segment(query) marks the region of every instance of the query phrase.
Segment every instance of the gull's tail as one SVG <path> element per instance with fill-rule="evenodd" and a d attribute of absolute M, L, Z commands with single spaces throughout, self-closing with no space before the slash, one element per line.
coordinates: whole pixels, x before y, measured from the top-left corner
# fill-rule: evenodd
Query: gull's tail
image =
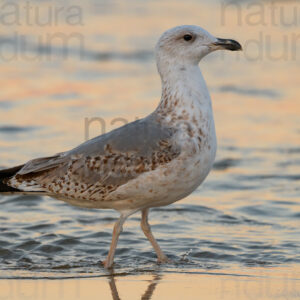
<path fill-rule="evenodd" d="M 3 193 L 18 193 L 22 192 L 21 190 L 11 187 L 5 183 L 8 180 L 16 174 L 23 166 L 24 165 L 22 165 L 11 168 L 2 170 L 0 170 L 0 194 Z"/>
<path fill-rule="evenodd" d="M 65 156 L 59 154 L 49 157 L 44 157 L 31 160 L 25 164 L 17 166 L 12 168 L 0 170 L 0 194 L 14 194 L 19 193 L 28 195 L 31 194 L 44 194 L 49 191 L 41 186 L 39 180 L 42 176 L 46 176 L 50 171 L 56 169 L 63 165 L 66 169 L 68 165 L 65 161 Z M 50 176 L 49 180 L 54 179 Z"/>

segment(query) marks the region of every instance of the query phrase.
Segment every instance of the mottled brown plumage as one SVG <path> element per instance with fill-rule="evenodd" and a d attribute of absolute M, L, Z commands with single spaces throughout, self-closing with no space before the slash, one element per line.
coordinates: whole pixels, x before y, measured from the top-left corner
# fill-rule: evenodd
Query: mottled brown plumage
<path fill-rule="evenodd" d="M 175 158 L 180 154 L 180 150 L 173 138 L 176 131 L 171 129 L 156 121 L 154 116 L 150 115 L 149 117 L 124 126 L 109 133 L 96 138 L 81 145 L 73 150 L 50 157 L 36 159 L 28 162 L 18 173 L 7 181 L 8 184 L 26 191 L 39 191 L 58 198 L 67 198 L 77 200 L 82 200 L 82 206 L 89 206 L 85 201 L 99 202 L 105 201 L 108 195 L 114 191 L 120 186 L 137 177 L 143 173 L 155 170 L 158 166 L 166 164 Z"/>

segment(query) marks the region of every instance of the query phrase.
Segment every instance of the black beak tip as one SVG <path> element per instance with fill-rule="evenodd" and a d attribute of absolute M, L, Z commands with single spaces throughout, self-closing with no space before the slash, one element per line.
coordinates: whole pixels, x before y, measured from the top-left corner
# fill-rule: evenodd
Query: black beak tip
<path fill-rule="evenodd" d="M 229 40 L 230 43 L 228 48 L 226 49 L 233 51 L 242 51 L 242 47 L 240 43 L 234 40 Z"/>
<path fill-rule="evenodd" d="M 219 38 L 215 45 L 220 46 L 225 49 L 227 50 L 234 51 L 241 51 L 243 50 L 241 44 L 238 42 L 234 40 L 230 39 L 221 39 Z"/>

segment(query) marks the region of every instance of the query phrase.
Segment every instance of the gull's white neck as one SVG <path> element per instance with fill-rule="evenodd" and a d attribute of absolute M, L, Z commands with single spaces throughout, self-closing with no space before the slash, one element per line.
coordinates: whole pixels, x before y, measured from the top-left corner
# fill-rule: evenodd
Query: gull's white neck
<path fill-rule="evenodd" d="M 188 121 L 189 120 L 196 119 L 198 124 L 209 121 L 213 122 L 213 114 L 210 96 L 205 82 L 199 67 L 198 65 L 184 64 L 185 65 L 175 64 L 168 64 L 158 68 L 161 76 L 162 84 L 162 95 L 161 100 L 157 108 L 156 112 L 164 117 L 166 121 L 174 119 L 184 120 Z"/>

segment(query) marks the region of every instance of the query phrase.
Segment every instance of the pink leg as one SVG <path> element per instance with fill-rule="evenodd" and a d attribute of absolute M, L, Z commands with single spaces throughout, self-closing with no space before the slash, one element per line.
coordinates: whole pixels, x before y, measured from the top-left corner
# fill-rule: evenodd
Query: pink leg
<path fill-rule="evenodd" d="M 111 268 L 113 264 L 114 257 L 120 233 L 122 232 L 124 223 L 127 218 L 131 213 L 121 213 L 120 217 L 116 223 L 115 223 L 113 231 L 112 239 L 109 252 L 107 257 L 105 261 L 103 263 L 105 268 Z"/>
<path fill-rule="evenodd" d="M 141 227 L 145 235 L 148 239 L 152 245 L 157 255 L 159 263 L 168 262 L 170 261 L 167 257 L 162 251 L 160 247 L 152 234 L 150 226 L 148 222 L 148 217 L 149 209 L 143 209 L 142 212 Z"/>

